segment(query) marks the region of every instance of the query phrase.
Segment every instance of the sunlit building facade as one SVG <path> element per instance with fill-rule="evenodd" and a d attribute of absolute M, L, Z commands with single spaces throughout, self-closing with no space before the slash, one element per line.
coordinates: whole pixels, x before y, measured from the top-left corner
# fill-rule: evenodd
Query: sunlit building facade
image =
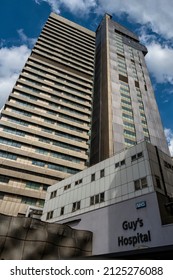
<path fill-rule="evenodd" d="M 0 130 L 0 213 L 12 215 L 26 215 L 28 205 L 40 208 L 44 203 L 47 187 L 81 171 L 89 165 L 93 165 L 133 146 L 142 141 L 148 141 L 169 156 L 168 148 L 154 94 L 145 62 L 146 47 L 141 44 L 138 37 L 130 31 L 112 20 L 111 16 L 106 14 L 95 32 L 89 30 L 58 15 L 51 13 L 9 97 L 1 113 Z"/>
<path fill-rule="evenodd" d="M 0 212 L 5 214 L 14 215 L 25 215 L 28 205 L 33 205 L 36 207 L 43 207 L 47 187 L 63 179 L 84 169 L 88 163 L 89 137 L 91 114 L 91 107 L 93 87 L 94 56 L 95 50 L 95 33 L 55 14 L 53 12 L 48 19 L 6 103 L 2 112 L 0 122 Z"/>

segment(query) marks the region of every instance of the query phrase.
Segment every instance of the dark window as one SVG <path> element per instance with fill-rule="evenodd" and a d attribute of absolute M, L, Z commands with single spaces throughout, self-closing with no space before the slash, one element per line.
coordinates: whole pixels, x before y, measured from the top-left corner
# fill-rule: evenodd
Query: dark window
<path fill-rule="evenodd" d="M 39 190 L 42 185 L 42 184 L 36 182 L 28 181 L 27 180 L 26 187 L 29 188 Z"/>
<path fill-rule="evenodd" d="M 133 161 L 137 159 L 137 157 L 138 156 L 134 155 L 132 156 L 131 157 L 131 161 Z"/>
<path fill-rule="evenodd" d="M 100 193 L 100 203 L 103 202 L 104 202 L 104 192 L 102 193 Z"/>
<path fill-rule="evenodd" d="M 75 185 L 81 184 L 82 183 L 82 179 L 78 179 L 80 180 L 75 181 Z"/>
<path fill-rule="evenodd" d="M 139 88 L 139 82 L 137 81 L 135 81 L 135 87 Z"/>
<path fill-rule="evenodd" d="M 74 202 L 72 206 L 72 212 L 76 211 L 80 209 L 80 201 L 76 202 Z"/>
<path fill-rule="evenodd" d="M 119 163 L 122 165 L 120 166 L 125 165 L 125 160 L 123 160 Z"/>
<path fill-rule="evenodd" d="M 135 190 L 140 190 L 140 180 L 135 180 L 134 183 L 135 186 Z"/>
<path fill-rule="evenodd" d="M 53 216 L 53 211 L 51 211 L 47 213 L 47 217 L 46 218 L 47 220 L 52 218 Z"/>
<path fill-rule="evenodd" d="M 32 160 L 32 164 L 35 165 L 42 167 L 46 166 L 45 165 L 45 162 L 40 161 L 36 160 Z"/>
<path fill-rule="evenodd" d="M 64 190 L 69 190 L 67 189 L 71 188 L 71 184 L 67 184 L 69 185 L 64 186 Z"/>
<path fill-rule="evenodd" d="M 104 169 L 103 168 L 100 172 L 100 178 L 104 177 L 105 175 Z"/>
<path fill-rule="evenodd" d="M 94 181 L 95 181 L 95 173 L 91 174 L 91 182 Z"/>
<path fill-rule="evenodd" d="M 0 182 L 4 183 L 8 183 L 10 179 L 9 177 L 4 175 L 0 175 Z"/>
<path fill-rule="evenodd" d="M 141 152 L 137 154 L 138 159 L 139 158 L 143 157 L 143 153 Z"/>
<path fill-rule="evenodd" d="M 99 195 L 98 193 L 95 197 L 95 204 L 99 203 Z"/>
<path fill-rule="evenodd" d="M 115 164 L 115 168 L 118 168 L 120 165 L 120 163 L 118 162 L 116 163 Z"/>
<path fill-rule="evenodd" d="M 119 80 L 123 81 L 124 82 L 128 83 L 128 78 L 120 74 L 119 75 Z"/>
<path fill-rule="evenodd" d="M 61 207 L 60 214 L 60 215 L 64 215 L 64 207 Z"/>
<path fill-rule="evenodd" d="M 53 191 L 52 191 L 50 195 L 50 199 L 54 198 L 54 196 L 55 198 L 57 194 L 57 190 Z"/>
<path fill-rule="evenodd" d="M 135 191 L 148 187 L 147 182 L 147 178 L 145 177 L 142 178 L 134 181 Z"/>
<path fill-rule="evenodd" d="M 146 188 L 147 186 L 147 181 L 146 177 L 142 178 L 141 179 L 141 186 L 142 188 Z"/>
<path fill-rule="evenodd" d="M 161 189 L 161 184 L 159 176 L 155 175 L 156 185 L 157 188 Z"/>
<path fill-rule="evenodd" d="M 93 195 L 91 198 L 90 196 L 90 205 L 94 205 L 95 202 L 94 197 Z"/>
<path fill-rule="evenodd" d="M 142 157 L 143 157 L 143 152 L 140 152 L 132 156 L 131 157 L 131 161 L 134 161 Z"/>
<path fill-rule="evenodd" d="M 90 198 L 90 206 L 96 204 L 104 202 L 105 196 L 104 197 L 104 192 L 101 193 L 96 195 L 95 195 L 91 197 Z"/>

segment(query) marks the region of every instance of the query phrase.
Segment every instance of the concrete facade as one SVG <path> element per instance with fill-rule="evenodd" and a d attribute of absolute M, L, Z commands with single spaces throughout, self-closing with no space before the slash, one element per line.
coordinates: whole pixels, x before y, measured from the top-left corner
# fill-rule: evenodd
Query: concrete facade
<path fill-rule="evenodd" d="M 28 205 L 39 207 L 43 207 L 47 187 L 61 180 L 86 168 L 88 161 L 88 152 L 89 148 L 88 144 L 90 127 L 93 84 L 94 58 L 95 48 L 95 33 L 62 17 L 52 13 L 48 19 L 9 97 L 2 112 L 0 122 L 0 142 L 1 146 L 0 151 L 0 212 L 9 215 L 25 215 L 27 210 Z"/>
<path fill-rule="evenodd" d="M 137 145 L 121 152 L 112 157 L 101 162 L 48 188 L 42 219 L 43 221 L 67 224 L 76 229 L 88 230 L 93 232 L 93 246 L 92 255 L 106 254 L 143 248 L 149 248 L 173 244 L 173 239 L 172 235 L 173 229 L 173 217 L 168 206 L 172 205 L 173 191 L 173 167 L 171 158 L 166 154 L 159 150 L 151 144 L 146 142 L 142 142 Z"/>
<path fill-rule="evenodd" d="M 88 231 L 80 231 L 72 229 L 68 226 L 55 224 L 50 224 L 42 222 L 36 219 L 21 217 L 12 217 L 5 215 L 0 214 L 0 219 L 0 259 L 7 260 L 52 260 L 73 258 L 85 256 L 90 256 L 92 248 L 92 233 Z"/>
<path fill-rule="evenodd" d="M 115 154 L 125 148 L 130 147 L 141 141 L 147 141 L 155 145 L 165 153 L 169 154 L 168 147 L 155 98 L 145 60 L 145 56 L 147 52 L 146 47 L 141 44 L 138 37 L 132 32 L 112 20 L 111 16 L 106 14 L 96 31 L 96 48 L 95 71 L 94 91 L 93 102 L 92 128 L 91 139 L 91 156 L 90 161 L 91 165 L 103 160 Z"/>
<path fill-rule="evenodd" d="M 169 153 L 153 91 L 144 58 L 147 52 L 145 46 L 141 45 L 136 35 L 112 20 L 111 16 L 106 14 L 95 33 L 62 17 L 52 13 L 48 19 L 6 103 L 0 119 L 0 212 L 9 215 L 26 215 L 28 205 L 38 208 L 43 208 L 46 192 L 48 187 L 74 174 L 76 188 L 69 187 L 68 178 L 66 182 L 66 194 L 62 194 L 59 206 L 55 211 L 57 201 L 54 199 L 55 193 L 52 194 L 50 205 L 46 210 L 44 217 L 48 214 L 50 220 L 55 221 L 61 210 L 62 220 L 76 215 L 75 210 L 87 212 L 99 208 L 98 204 L 90 206 L 90 199 L 101 200 L 104 207 L 141 195 L 155 191 L 154 186 L 160 182 L 161 189 L 157 191 L 166 196 L 172 196 L 172 185 L 169 178 L 163 179 L 158 170 L 158 155 L 166 157 Z M 156 159 L 156 167 L 147 163 L 153 159 L 141 157 L 132 163 L 130 153 L 136 151 L 127 149 L 144 140 L 149 142 L 158 147 Z M 94 172 L 92 185 L 87 173 L 91 169 L 86 169 L 89 162 L 89 153 L 91 165 L 101 161 Z M 134 192 L 134 181 L 143 179 L 139 184 L 147 182 L 147 188 Z M 85 169 L 86 173 L 82 173 L 86 181 L 81 184 L 80 171 Z M 121 164 L 116 171 L 114 159 Z M 141 147 L 143 153 L 145 144 L 139 144 L 134 149 Z M 102 162 L 115 154 L 115 158 Z M 152 153 L 144 153 L 156 155 L 156 147 Z M 63 180 L 61 192 L 65 188 Z M 127 158 L 127 165 L 122 162 Z M 72 204 L 75 211 L 71 212 Z M 104 176 L 100 182 L 99 176 Z"/>

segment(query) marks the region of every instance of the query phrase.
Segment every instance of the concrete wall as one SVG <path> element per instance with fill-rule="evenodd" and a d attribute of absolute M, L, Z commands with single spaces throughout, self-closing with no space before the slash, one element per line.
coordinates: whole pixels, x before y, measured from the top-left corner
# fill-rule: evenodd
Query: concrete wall
<path fill-rule="evenodd" d="M 69 227 L 69 226 L 57 224 L 45 223 L 35 219 L 29 218 L 13 217 L 0 214 L 0 259 L 13 260 L 39 259 L 37 260 L 46 259 L 60 259 L 73 258 L 81 256 L 86 256 L 91 255 L 92 245 L 92 233 L 88 231 L 76 230 Z"/>
<path fill-rule="evenodd" d="M 160 215 L 156 193 L 152 193 L 148 194 L 106 207 L 98 209 L 94 211 L 86 213 L 82 215 L 77 215 L 74 220 L 77 220 L 73 223 L 71 218 L 62 221 L 70 224 L 75 229 L 89 230 L 93 232 L 93 248 L 92 255 L 106 254 L 134 250 L 170 245 L 173 245 L 173 224 L 162 225 Z M 137 209 L 137 202 L 138 206 L 146 204 L 145 207 Z"/>

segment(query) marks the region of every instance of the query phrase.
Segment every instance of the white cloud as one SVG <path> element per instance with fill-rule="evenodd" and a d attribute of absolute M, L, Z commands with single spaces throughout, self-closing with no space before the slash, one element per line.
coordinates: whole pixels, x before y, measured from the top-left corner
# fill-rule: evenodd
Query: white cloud
<path fill-rule="evenodd" d="M 3 106 L 6 100 L 11 92 L 12 88 L 17 80 L 18 76 L 22 69 L 29 55 L 31 50 L 25 45 L 20 45 L 22 46 L 16 47 L 7 48 L 5 47 L 0 49 L 0 83 L 1 87 L 0 88 L 0 108 Z"/>
<path fill-rule="evenodd" d="M 129 19 L 135 22 L 142 24 L 146 24 L 150 26 L 153 31 L 167 38 L 173 38 L 173 27 L 172 29 L 173 24 L 172 9 L 173 5 L 172 4 L 172 0 L 147 0 L 143 1 L 135 0 L 115 0 L 117 1 L 109 0 L 49 0 L 35 0 L 36 4 L 41 4 L 41 2 L 47 2 L 50 6 L 53 11 L 59 14 L 61 10 L 65 7 L 71 12 L 79 16 L 83 15 L 84 13 L 87 14 L 94 10 L 97 14 L 103 14 L 107 12 L 118 17 L 124 14 L 128 15 Z"/>
<path fill-rule="evenodd" d="M 167 128 L 166 127 L 164 131 L 165 133 L 165 134 L 168 144 L 171 155 L 172 157 L 173 155 L 173 131 L 171 129 Z"/>
<path fill-rule="evenodd" d="M 83 16 L 84 14 L 88 14 L 93 8 L 97 8 L 97 1 L 95 0 L 36 0 L 34 1 L 38 4 L 41 4 L 41 2 L 48 2 L 46 3 L 50 5 L 52 11 L 57 13 L 58 14 L 60 13 L 61 9 L 65 7 L 67 9 L 74 14 L 79 16 Z"/>
<path fill-rule="evenodd" d="M 155 78 L 157 83 L 165 83 L 169 82 L 169 83 L 173 84 L 173 48 L 172 48 L 168 45 L 169 41 L 166 41 L 166 45 L 163 40 L 158 39 L 157 35 L 146 33 L 148 32 L 146 28 L 142 27 L 138 30 L 140 34 L 140 41 L 147 47 L 148 51 L 148 53 L 145 58 L 146 58 L 147 65 L 150 72 Z"/>
<path fill-rule="evenodd" d="M 153 75 L 158 83 L 161 83 L 168 82 L 172 84 L 173 84 L 173 49 L 172 49 L 167 46 L 162 46 L 161 44 L 154 42 L 153 42 L 148 45 L 147 44 L 148 51 L 148 55 L 147 53 L 146 60 L 147 64 L 150 71 Z"/>
<path fill-rule="evenodd" d="M 173 5 L 172 0 L 147 0 L 143 1 L 135 0 L 118 0 L 114 1 L 110 0 L 104 1 L 106 0 L 98 0 L 98 8 L 100 12 L 108 12 L 114 14 L 118 16 L 124 13 L 127 14 L 130 19 L 135 22 L 142 24 L 147 24 L 151 27 L 153 31 L 168 38 L 173 38 L 173 27 L 172 29 L 173 24 L 172 9 Z"/>
<path fill-rule="evenodd" d="M 59 2 L 61 1 L 58 0 L 35 0 L 36 4 L 41 4 L 41 2 L 47 2 L 50 6 L 53 12 L 57 13 L 58 15 L 60 12 L 59 8 L 60 4 Z"/>
<path fill-rule="evenodd" d="M 22 43 L 24 43 L 30 46 L 31 47 L 33 47 L 34 43 L 35 45 L 36 39 L 37 38 L 30 38 L 26 36 L 28 35 L 25 34 L 23 29 L 18 29 L 20 30 L 17 30 L 19 36 Z"/>
<path fill-rule="evenodd" d="M 97 6 L 97 4 L 95 0 L 79 0 L 81 1 L 77 0 L 61 0 L 59 1 L 60 5 L 62 5 L 69 9 L 71 12 L 76 14 L 80 12 L 85 13 L 89 13 L 91 9 L 96 8 Z"/>

